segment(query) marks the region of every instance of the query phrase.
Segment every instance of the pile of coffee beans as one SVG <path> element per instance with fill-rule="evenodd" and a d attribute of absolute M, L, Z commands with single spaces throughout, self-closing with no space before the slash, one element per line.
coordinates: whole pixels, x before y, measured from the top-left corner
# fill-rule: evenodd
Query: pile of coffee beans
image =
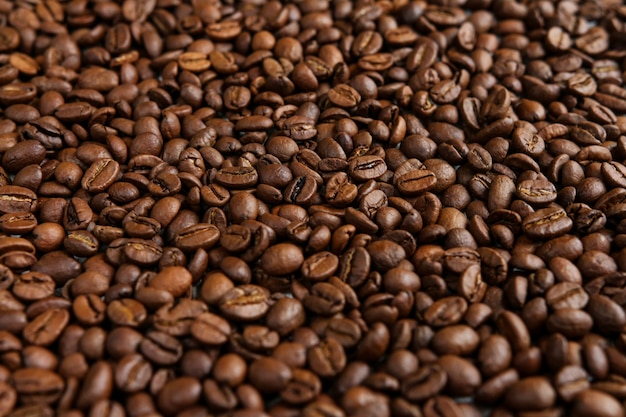
<path fill-rule="evenodd" d="M 611 0 L 0 0 L 0 417 L 625 417 L 626 385 L 626 5 Z"/>

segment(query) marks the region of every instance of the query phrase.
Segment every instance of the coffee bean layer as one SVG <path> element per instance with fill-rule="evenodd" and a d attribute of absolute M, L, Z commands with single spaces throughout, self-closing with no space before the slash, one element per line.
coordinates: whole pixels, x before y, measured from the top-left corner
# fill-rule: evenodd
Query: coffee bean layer
<path fill-rule="evenodd" d="M 0 0 L 0 417 L 625 417 L 626 385 L 626 8 L 620 0 Z"/>

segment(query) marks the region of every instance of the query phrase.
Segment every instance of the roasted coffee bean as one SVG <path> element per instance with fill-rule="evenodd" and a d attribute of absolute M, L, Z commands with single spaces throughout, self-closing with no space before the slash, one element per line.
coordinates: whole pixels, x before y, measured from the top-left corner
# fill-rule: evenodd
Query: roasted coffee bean
<path fill-rule="evenodd" d="M 335 340 L 330 338 L 321 342 L 316 346 L 312 347 L 307 354 L 308 362 L 313 372 L 322 377 L 331 377 L 336 375 L 343 370 L 346 365 L 346 357 L 343 347 Z"/>
<path fill-rule="evenodd" d="M 220 232 L 216 225 L 205 223 L 199 223 L 178 231 L 174 238 L 174 244 L 180 249 L 184 251 L 193 251 L 199 249 L 210 249 L 220 240 Z"/>
<path fill-rule="evenodd" d="M 63 392 L 65 385 L 63 378 L 54 372 L 48 370 L 33 368 L 16 369 L 12 377 L 12 383 L 18 395 L 23 403 L 28 404 L 52 404 L 60 398 Z"/>
<path fill-rule="evenodd" d="M 264 288 L 253 285 L 245 285 L 233 288 L 222 296 L 219 303 L 220 309 L 226 316 L 235 320 L 241 320 L 245 321 L 256 320 L 265 315 L 269 307 L 268 302 L 268 292 Z"/>
<path fill-rule="evenodd" d="M 53 343 L 61 334 L 69 322 L 70 318 L 69 311 L 62 309 L 51 309 L 41 314 L 31 321 L 24 329 L 24 338 L 33 344 L 47 346 Z"/>
<path fill-rule="evenodd" d="M 569 231 L 573 225 L 572 221 L 564 210 L 559 208 L 547 208 L 545 209 L 540 209 L 526 217 L 523 222 L 522 227 L 524 231 L 529 237 L 541 239 L 550 239 L 561 236 Z"/>
<path fill-rule="evenodd" d="M 574 397 L 572 403 L 571 414 L 576 417 L 585 415 L 604 416 L 614 415 L 619 416 L 624 415 L 624 409 L 614 397 L 601 391 L 592 389 L 588 390 L 582 391 Z"/>
<path fill-rule="evenodd" d="M 175 297 L 178 297 L 185 293 L 190 288 L 192 281 L 192 277 L 190 272 L 182 267 L 172 266 L 165 268 L 151 279 L 148 284 L 151 288 L 167 291 Z"/>
<path fill-rule="evenodd" d="M 205 312 L 195 317 L 195 318 L 191 324 L 190 331 L 193 337 L 204 344 L 213 345 L 220 345 L 226 343 L 231 332 L 231 328 L 228 322 L 219 316 L 214 314 Z"/>
<path fill-rule="evenodd" d="M 541 410 L 552 406 L 556 399 L 556 392 L 547 379 L 542 377 L 529 377 L 515 382 L 507 391 L 505 398 L 505 403 L 510 407 L 520 410 Z"/>
<path fill-rule="evenodd" d="M 36 206 L 37 202 L 37 195 L 29 189 L 23 187 L 10 185 L 6 185 L 4 186 L 0 186 L 0 212 L 4 214 L 7 213 L 32 212 Z"/>
<path fill-rule="evenodd" d="M 148 384 L 152 376 L 152 366 L 139 354 L 130 354 L 120 359 L 115 369 L 115 383 L 118 388 L 125 392 L 138 392 L 145 388 Z"/>
<path fill-rule="evenodd" d="M 166 382 L 160 391 L 157 399 L 157 403 L 160 410 L 169 415 L 176 413 L 189 407 L 197 403 L 202 393 L 202 388 L 201 384 L 197 379 L 190 377 L 179 377 Z"/>
<path fill-rule="evenodd" d="M 271 275 L 287 275 L 299 270 L 303 263 L 304 259 L 301 249 L 295 245 L 287 243 L 283 243 L 268 247 L 263 254 L 259 262 L 260 267 L 267 273 Z"/>
<path fill-rule="evenodd" d="M 93 193 L 100 192 L 105 190 L 116 181 L 120 171 L 119 163 L 111 159 L 100 159 L 96 161 L 86 170 L 82 180 L 82 187 L 86 190 Z"/>
<path fill-rule="evenodd" d="M 352 178 L 357 181 L 366 181 L 371 179 L 375 179 L 383 175 L 387 169 L 387 167 L 383 159 L 373 155 L 367 156 L 359 156 L 350 161 L 349 172 Z"/>
<path fill-rule="evenodd" d="M 178 340 L 161 332 L 152 331 L 147 333 L 138 346 L 141 352 L 151 361 L 160 365 L 171 365 L 177 362 L 182 355 L 182 346 Z"/>

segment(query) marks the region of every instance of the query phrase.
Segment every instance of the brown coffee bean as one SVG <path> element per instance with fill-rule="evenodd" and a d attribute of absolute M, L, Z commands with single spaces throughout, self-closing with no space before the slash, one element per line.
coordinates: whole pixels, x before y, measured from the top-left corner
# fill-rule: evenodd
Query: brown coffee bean
<path fill-rule="evenodd" d="M 160 390 L 157 401 L 159 407 L 166 415 L 172 415 L 193 405 L 199 400 L 202 392 L 202 387 L 200 383 L 197 379 L 189 377 L 179 377 L 166 382 L 162 389 Z"/>
<path fill-rule="evenodd" d="M 377 178 L 384 174 L 387 169 L 387 167 L 383 159 L 373 155 L 361 156 L 355 158 L 350 161 L 349 171 L 352 178 L 357 181 L 365 181 Z"/>
<path fill-rule="evenodd" d="M 609 333 L 617 331 L 621 331 L 626 323 L 626 315 L 621 307 L 608 297 L 598 294 L 593 294 L 589 296 L 589 303 L 587 306 L 587 311 L 593 319 L 594 324 L 601 333 Z"/>
<path fill-rule="evenodd" d="M 268 292 L 264 288 L 254 285 L 243 285 L 232 289 L 224 294 L 221 298 L 219 303 L 220 309 L 225 315 L 235 320 L 247 321 L 256 320 L 264 316 L 269 308 L 268 303 Z"/>
<path fill-rule="evenodd" d="M 567 308 L 581 309 L 585 307 L 589 299 L 588 294 L 583 289 L 583 288 L 576 284 L 568 282 L 564 282 L 555 285 L 548 290 L 546 294 L 546 301 L 550 307 L 554 309 Z"/>
<path fill-rule="evenodd" d="M 231 332 L 231 328 L 228 322 L 222 318 L 212 313 L 202 313 L 195 318 L 192 323 L 190 329 L 191 335 L 200 342 L 210 345 L 220 345 L 226 343 Z"/>
<path fill-rule="evenodd" d="M 7 185 L 5 186 L 0 186 L 0 213 L 4 214 L 9 213 L 28 212 L 32 212 L 36 206 L 37 202 L 37 195 L 30 190 L 26 188 L 18 186 Z"/>
<path fill-rule="evenodd" d="M 478 334 L 470 327 L 466 325 L 456 325 L 452 326 L 446 327 L 436 332 L 431 342 L 433 350 L 438 354 L 442 355 L 449 354 L 454 354 L 464 356 L 473 353 L 478 346 L 479 340 Z"/>
<path fill-rule="evenodd" d="M 86 190 L 92 192 L 100 192 L 105 190 L 116 181 L 120 171 L 119 163 L 111 159 L 100 159 L 93 163 L 85 173 L 82 180 L 82 187 Z"/>
<path fill-rule="evenodd" d="M 550 239 L 561 236 L 566 233 L 572 228 L 573 224 L 572 220 L 567 215 L 563 209 L 555 208 L 547 208 L 538 210 L 525 218 L 522 226 L 525 233 L 530 237 L 542 239 Z"/>
<path fill-rule="evenodd" d="M 277 359 L 268 357 L 257 360 L 250 365 L 249 373 L 250 383 L 258 389 L 259 391 L 267 393 L 277 392 L 283 390 L 293 375 L 292 371 L 288 366 Z"/>
<path fill-rule="evenodd" d="M 152 366 L 139 354 L 130 354 L 120 359 L 115 369 L 115 383 L 118 388 L 125 392 L 138 392 L 145 388 L 148 384 L 152 376 Z"/>
<path fill-rule="evenodd" d="M 344 369 L 347 361 L 343 347 L 338 342 L 330 338 L 321 342 L 316 346 L 315 346 L 308 350 L 307 356 L 308 362 L 313 372 L 322 377 L 331 377 L 336 375 Z"/>
<path fill-rule="evenodd" d="M 423 313 L 423 317 L 426 323 L 432 326 L 436 326 L 438 327 L 451 325 L 459 322 L 467 309 L 467 303 L 463 298 L 451 296 L 443 298 L 434 303 Z"/>
<path fill-rule="evenodd" d="M 434 396 L 445 387 L 447 380 L 446 374 L 439 366 L 429 364 L 419 369 L 417 373 L 405 379 L 402 384 L 402 391 L 404 396 L 413 401 L 421 401 Z"/>
<path fill-rule="evenodd" d="M 30 343 L 43 346 L 47 346 L 53 343 L 58 338 L 69 322 L 70 318 L 69 311 L 62 309 L 52 309 L 41 314 L 31 321 L 24 329 L 24 338 Z"/>
<path fill-rule="evenodd" d="M 201 248 L 206 250 L 211 248 L 220 240 L 220 230 L 214 225 L 206 223 L 199 223 L 192 226 L 179 230 L 174 237 L 174 244 L 180 249 L 184 251 L 193 251 Z"/>
<path fill-rule="evenodd" d="M 18 395 L 23 403 L 28 404 L 52 404 L 60 398 L 63 392 L 65 385 L 64 380 L 57 374 L 48 370 L 33 368 L 16 369 L 12 377 L 12 383 Z"/>
<path fill-rule="evenodd" d="M 265 251 L 260 260 L 260 266 L 265 272 L 271 275 L 288 275 L 300 269 L 304 261 L 302 250 L 298 247 L 292 244 L 282 243 L 270 247 Z"/>
<path fill-rule="evenodd" d="M 354 107 L 359 104 L 361 100 L 361 96 L 355 89 L 348 85 L 344 84 L 339 84 L 331 89 L 328 94 L 328 100 L 335 105 L 339 107 L 350 108 Z"/>
<path fill-rule="evenodd" d="M 507 406 L 519 410 L 541 410 L 552 406 L 556 399 L 556 393 L 547 379 L 543 377 L 529 377 L 520 380 L 511 385 L 508 389 L 505 395 L 505 402 Z"/>
<path fill-rule="evenodd" d="M 172 294 L 173 297 L 179 297 L 189 290 L 192 282 L 192 277 L 190 272 L 185 268 L 177 266 L 170 266 L 172 267 L 167 267 L 157 274 L 150 280 L 149 285 L 152 288 L 166 291 Z"/>
<path fill-rule="evenodd" d="M 585 415 L 594 416 L 606 416 L 611 415 L 620 416 L 624 415 L 623 408 L 615 398 L 598 390 L 591 389 L 589 390 L 584 390 L 573 398 L 571 411 L 572 415 L 576 417 Z"/>

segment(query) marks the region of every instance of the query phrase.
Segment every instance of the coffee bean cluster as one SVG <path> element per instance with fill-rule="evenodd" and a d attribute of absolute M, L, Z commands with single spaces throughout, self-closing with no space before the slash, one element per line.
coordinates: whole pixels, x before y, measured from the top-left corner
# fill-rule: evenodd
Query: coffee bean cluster
<path fill-rule="evenodd" d="M 0 0 L 0 417 L 625 417 L 626 375 L 626 7 L 618 0 Z"/>

